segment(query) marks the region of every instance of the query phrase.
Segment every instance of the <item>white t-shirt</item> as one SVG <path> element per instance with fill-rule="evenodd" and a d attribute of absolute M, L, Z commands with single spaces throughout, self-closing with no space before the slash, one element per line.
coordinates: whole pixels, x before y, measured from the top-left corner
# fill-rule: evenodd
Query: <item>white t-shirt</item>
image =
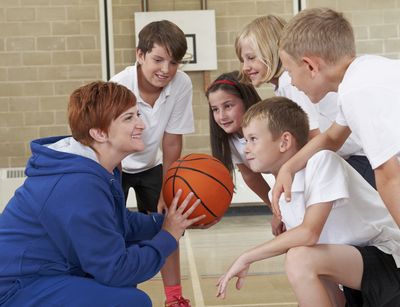
<path fill-rule="evenodd" d="M 233 164 L 243 164 L 249 167 L 249 165 L 247 159 L 246 160 L 244 149 L 246 145 L 246 139 L 235 134 L 229 136 L 229 143 L 231 151 L 231 155 Z"/>
<path fill-rule="evenodd" d="M 279 78 L 278 82 L 278 86 L 275 90 L 275 96 L 282 96 L 290 99 L 299 105 L 304 111 L 308 115 L 310 130 L 318 129 L 319 127 L 318 118 L 318 114 L 315 105 L 313 104 L 305 93 L 299 90 L 291 84 L 291 79 L 287 71 L 284 71 Z"/>
<path fill-rule="evenodd" d="M 334 152 L 324 150 L 315 154 L 308 162 L 304 169 L 296 173 L 292 186 L 292 201 L 288 204 L 282 195 L 279 202 L 282 217 L 287 229 L 291 229 L 301 224 L 307 207 L 325 202 L 333 202 L 333 206 L 320 236 L 318 243 L 323 244 L 348 244 L 358 246 L 375 246 L 387 254 L 392 254 L 398 267 L 400 267 L 400 231 L 386 208 L 377 191 L 370 186 L 352 167 Z"/>
<path fill-rule="evenodd" d="M 319 127 L 322 132 L 326 131 L 335 121 L 336 118 L 339 111 L 339 108 L 337 102 L 337 92 L 329 92 L 326 96 L 315 105 L 318 113 Z M 343 145 L 337 152 L 340 156 L 346 159 L 353 155 L 366 156 L 362 149 L 360 142 L 354 134 L 352 133 Z"/>
<path fill-rule="evenodd" d="M 194 132 L 194 124 L 192 104 L 192 84 L 188 75 L 181 71 L 177 71 L 176 75 L 165 88 L 161 92 L 153 107 L 151 106 L 142 99 L 139 92 L 137 76 L 137 67 L 136 66 L 130 66 L 111 78 L 111 81 L 118 83 L 125 86 L 133 92 L 137 99 L 137 105 L 145 126 L 142 136 L 145 146 L 144 151 L 132 154 L 126 157 L 122 162 L 123 171 L 130 173 L 138 173 L 154 167 L 162 163 L 162 154 L 160 148 L 160 143 L 165 132 L 173 134 L 186 134 Z"/>
<path fill-rule="evenodd" d="M 364 151 L 374 170 L 394 156 L 400 156 L 400 60 L 395 60 L 389 59 L 379 56 L 365 55 L 357 58 L 350 64 L 338 89 L 338 102 L 340 109 L 336 121 L 339 125 L 348 126 L 360 141 Z"/>

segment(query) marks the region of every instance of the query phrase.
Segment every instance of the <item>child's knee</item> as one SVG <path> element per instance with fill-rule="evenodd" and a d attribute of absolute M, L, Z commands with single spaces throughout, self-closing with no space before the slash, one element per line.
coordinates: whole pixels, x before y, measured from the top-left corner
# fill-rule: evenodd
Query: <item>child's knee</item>
<path fill-rule="evenodd" d="M 302 282 L 308 275 L 312 274 L 312 262 L 310 256 L 310 248 L 305 246 L 298 246 L 300 247 L 295 247 L 288 250 L 286 254 L 285 261 L 285 267 L 286 273 L 290 282 L 294 282 L 298 281 Z"/>

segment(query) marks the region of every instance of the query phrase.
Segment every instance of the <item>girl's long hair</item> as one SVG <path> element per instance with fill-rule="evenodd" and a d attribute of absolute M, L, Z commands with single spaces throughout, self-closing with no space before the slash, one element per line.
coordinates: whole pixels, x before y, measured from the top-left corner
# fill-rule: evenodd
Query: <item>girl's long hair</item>
<path fill-rule="evenodd" d="M 244 84 L 239 82 L 239 72 L 237 71 L 221 74 L 209 87 L 206 92 L 207 99 L 209 99 L 209 94 L 221 90 L 226 92 L 239 98 L 243 101 L 245 109 L 246 110 L 251 106 L 260 101 L 261 99 L 254 87 L 250 84 Z M 230 135 L 228 134 L 215 122 L 211 105 L 209 108 L 210 141 L 211 145 L 212 155 L 221 161 L 229 170 L 233 174 L 234 167 L 229 142 Z"/>

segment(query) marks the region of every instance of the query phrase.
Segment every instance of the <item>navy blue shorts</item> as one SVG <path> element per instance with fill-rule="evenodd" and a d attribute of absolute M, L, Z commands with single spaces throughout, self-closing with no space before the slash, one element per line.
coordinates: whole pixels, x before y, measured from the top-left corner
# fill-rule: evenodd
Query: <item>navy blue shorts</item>
<path fill-rule="evenodd" d="M 400 307 L 400 270 L 397 266 L 392 256 L 383 252 L 374 246 L 367 246 L 365 247 L 355 247 L 360 251 L 363 260 L 364 268 L 361 286 L 361 296 L 359 291 L 349 289 L 345 289 L 347 304 L 346 306 L 353 307 L 357 306 L 370 307 Z"/>
<path fill-rule="evenodd" d="M 376 191 L 376 186 L 374 170 L 373 170 L 371 165 L 367 157 L 363 156 L 354 155 L 345 160 L 364 178 Z"/>

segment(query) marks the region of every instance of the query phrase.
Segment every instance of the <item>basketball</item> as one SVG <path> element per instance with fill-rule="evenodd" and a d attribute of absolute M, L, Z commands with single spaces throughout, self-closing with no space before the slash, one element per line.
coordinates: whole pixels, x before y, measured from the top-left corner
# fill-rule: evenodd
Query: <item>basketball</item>
<path fill-rule="evenodd" d="M 181 203 L 190 192 L 194 192 L 194 196 L 187 208 L 189 208 L 198 198 L 202 201 L 189 218 L 193 218 L 204 214 L 206 217 L 193 225 L 207 224 L 224 215 L 230 204 L 232 199 L 234 186 L 232 178 L 227 168 L 218 159 L 206 154 L 189 154 L 174 162 L 167 171 L 164 181 L 163 192 L 163 196 L 167 206 L 170 206 L 173 198 L 180 188 L 183 192 L 178 203 Z"/>

